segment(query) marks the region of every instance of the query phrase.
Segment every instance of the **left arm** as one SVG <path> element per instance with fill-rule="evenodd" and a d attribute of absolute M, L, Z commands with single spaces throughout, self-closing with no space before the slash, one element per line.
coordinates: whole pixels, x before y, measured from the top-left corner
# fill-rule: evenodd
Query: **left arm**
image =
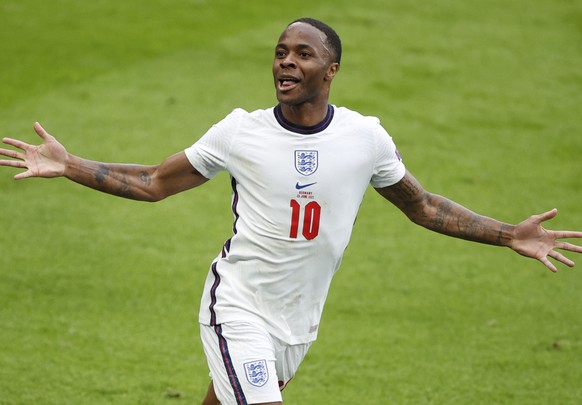
<path fill-rule="evenodd" d="M 407 171 L 404 178 L 392 186 L 376 189 L 381 195 L 399 208 L 413 222 L 433 231 L 454 237 L 486 244 L 509 247 L 521 255 L 539 260 L 553 272 L 557 271 L 556 267 L 548 260 L 548 256 L 571 267 L 575 263 L 555 250 L 556 248 L 575 252 L 582 253 L 582 247 L 557 240 L 563 238 L 582 238 L 582 232 L 563 231 L 559 232 L 546 230 L 542 227 L 541 223 L 554 217 L 558 213 L 555 209 L 540 215 L 534 215 L 517 225 L 508 224 L 477 214 L 458 204 L 444 197 L 427 192 L 422 185 Z"/>

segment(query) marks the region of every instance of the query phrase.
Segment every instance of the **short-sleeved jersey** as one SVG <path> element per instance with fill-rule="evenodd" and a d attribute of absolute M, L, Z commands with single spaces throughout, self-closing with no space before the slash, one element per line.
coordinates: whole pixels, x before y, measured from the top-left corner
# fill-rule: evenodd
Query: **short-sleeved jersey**
<path fill-rule="evenodd" d="M 199 322 L 214 325 L 234 320 L 263 321 L 274 336 L 290 344 L 306 343 L 315 340 L 324 305 L 332 278 L 339 267 L 344 251 L 348 244 L 357 213 L 368 185 L 378 188 L 391 185 L 402 179 L 405 169 L 394 143 L 377 118 L 363 116 L 348 109 L 330 105 L 325 119 L 314 127 L 299 127 L 285 120 L 279 106 L 249 113 L 238 108 L 213 127 L 198 141 L 185 151 L 190 162 L 204 177 L 211 178 L 221 171 L 230 173 L 232 189 L 233 235 L 225 243 L 220 253 L 211 266 L 206 281 L 200 309 Z"/>

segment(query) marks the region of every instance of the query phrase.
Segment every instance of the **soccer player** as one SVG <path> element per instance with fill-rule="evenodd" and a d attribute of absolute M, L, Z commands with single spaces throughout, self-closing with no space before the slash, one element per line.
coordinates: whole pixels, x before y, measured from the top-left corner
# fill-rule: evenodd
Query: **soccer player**
<path fill-rule="evenodd" d="M 347 245 L 360 203 L 369 184 L 415 223 L 434 231 L 463 239 L 510 248 L 522 255 L 539 260 L 552 271 L 558 271 L 548 257 L 571 267 L 575 264 L 555 249 L 582 253 L 582 247 L 558 240 L 562 238 L 582 238 L 582 232 L 545 230 L 540 224 L 556 216 L 556 210 L 533 216 L 515 226 L 479 215 L 443 197 L 426 191 L 405 167 L 393 141 L 377 120 L 328 103 L 330 86 L 340 67 L 342 42 L 332 28 L 317 20 L 300 19 L 287 26 L 277 42 L 272 69 L 278 104 L 274 107 L 252 112 L 236 109 L 213 127 L 194 145 L 153 166 L 103 163 L 87 160 L 71 154 L 36 122 L 34 128 L 43 143 L 37 146 L 4 137 L 3 142 L 19 149 L 0 149 L 0 154 L 12 159 L 0 160 L 0 165 L 27 169 L 15 175 L 15 179 L 62 176 L 88 187 L 122 197 L 147 201 L 157 201 L 203 184 L 222 170 L 231 175 L 232 192 L 233 234 L 225 243 L 210 267 L 204 288 L 199 318 L 202 340 L 212 379 L 204 404 L 282 404 L 281 391 L 293 376 L 318 333 L 319 323 L 329 286 Z"/>

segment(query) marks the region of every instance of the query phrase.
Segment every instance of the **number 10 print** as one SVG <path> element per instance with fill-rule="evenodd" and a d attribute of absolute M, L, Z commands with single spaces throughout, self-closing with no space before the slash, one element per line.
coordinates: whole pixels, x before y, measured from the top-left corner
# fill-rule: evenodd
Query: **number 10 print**
<path fill-rule="evenodd" d="M 304 213 L 302 227 L 302 235 L 308 240 L 312 240 L 318 235 L 320 222 L 321 206 L 316 201 L 312 201 L 305 205 L 303 211 Z M 298 235 L 301 210 L 301 206 L 297 200 L 290 200 L 290 206 L 292 210 L 290 233 L 290 238 L 296 239 Z"/>

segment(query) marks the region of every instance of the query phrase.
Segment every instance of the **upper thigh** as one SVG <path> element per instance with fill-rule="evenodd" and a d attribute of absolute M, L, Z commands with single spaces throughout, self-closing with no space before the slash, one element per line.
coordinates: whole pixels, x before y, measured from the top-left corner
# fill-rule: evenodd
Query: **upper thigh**
<path fill-rule="evenodd" d="M 289 345 L 279 341 L 275 337 L 276 349 L 276 368 L 279 381 L 278 382 L 281 392 L 294 376 L 307 353 L 311 345 L 311 343 L 293 345 Z"/>
<path fill-rule="evenodd" d="M 206 396 L 202 403 L 202 405 L 221 405 L 215 393 L 214 388 L 212 383 L 211 382 L 206 395 Z M 253 405 L 282 405 L 282 402 L 272 402 L 268 403 L 256 404 L 250 404 Z"/>
<path fill-rule="evenodd" d="M 217 397 L 223 405 L 232 404 L 259 404 L 282 403 L 275 364 L 275 350 L 272 338 L 261 326 L 247 323 L 228 323 L 223 325 L 211 326 L 201 325 L 201 335 L 204 349 L 212 377 L 214 390 Z"/>

